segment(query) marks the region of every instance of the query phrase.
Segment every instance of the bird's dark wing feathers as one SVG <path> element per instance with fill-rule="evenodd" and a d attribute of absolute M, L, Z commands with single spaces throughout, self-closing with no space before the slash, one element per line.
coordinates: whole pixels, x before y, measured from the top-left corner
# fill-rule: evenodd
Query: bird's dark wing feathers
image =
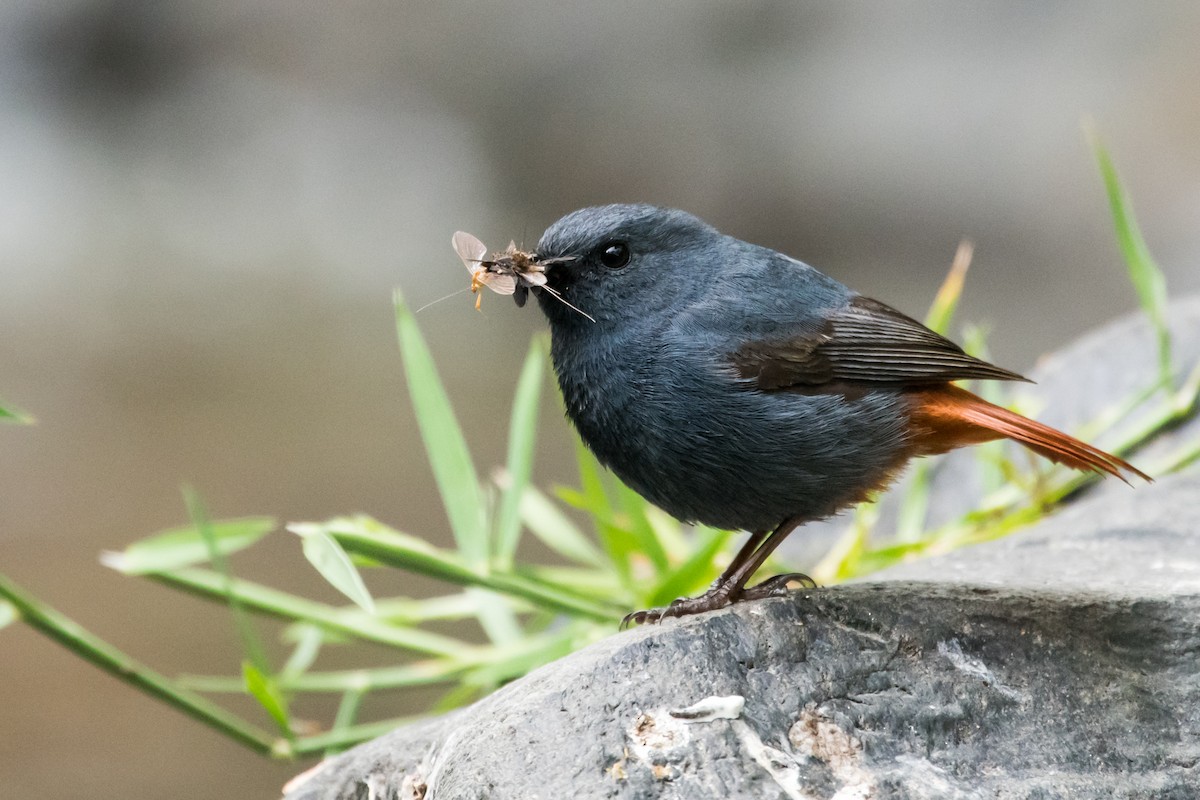
<path fill-rule="evenodd" d="M 742 377 L 755 380 L 758 388 L 766 391 L 779 390 L 821 391 L 822 386 L 838 387 L 847 384 L 887 384 L 905 386 L 929 385 L 964 379 L 1027 380 L 1021 376 L 966 354 L 959 346 L 913 319 L 877 301 L 856 295 L 847 306 L 829 317 L 820 330 L 780 340 L 758 340 L 742 345 L 733 356 L 734 365 Z"/>

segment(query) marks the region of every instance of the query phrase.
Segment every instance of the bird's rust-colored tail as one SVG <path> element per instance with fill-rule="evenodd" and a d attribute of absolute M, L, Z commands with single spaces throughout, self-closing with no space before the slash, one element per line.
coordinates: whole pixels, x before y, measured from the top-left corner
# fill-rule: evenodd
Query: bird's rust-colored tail
<path fill-rule="evenodd" d="M 1110 474 L 1128 482 L 1124 473 L 1129 473 L 1148 481 L 1153 479 L 1122 459 L 1083 442 L 1067 434 L 993 404 L 961 388 L 948 384 L 910 392 L 911 408 L 910 432 L 914 455 L 928 455 L 946 452 L 957 447 L 1005 438 L 1015 441 L 1051 460 L 1079 470 L 1087 470 Z"/>

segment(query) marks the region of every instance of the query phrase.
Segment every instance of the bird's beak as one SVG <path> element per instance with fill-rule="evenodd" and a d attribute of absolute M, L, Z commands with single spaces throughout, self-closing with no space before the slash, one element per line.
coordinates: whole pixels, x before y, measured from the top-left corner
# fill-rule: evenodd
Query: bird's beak
<path fill-rule="evenodd" d="M 534 258 L 542 267 L 543 271 L 548 273 L 562 268 L 577 260 L 577 256 L 544 257 L 534 254 Z"/>

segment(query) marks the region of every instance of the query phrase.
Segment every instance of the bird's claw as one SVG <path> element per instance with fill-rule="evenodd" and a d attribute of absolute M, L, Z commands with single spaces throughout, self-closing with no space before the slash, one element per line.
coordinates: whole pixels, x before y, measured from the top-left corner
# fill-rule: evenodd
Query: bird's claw
<path fill-rule="evenodd" d="M 632 612 L 623 618 L 620 627 L 623 631 L 632 625 L 655 624 L 667 618 L 688 616 L 714 610 L 728 606 L 735 600 L 729 587 L 717 585 L 698 597 L 678 598 L 665 607 L 661 607 Z"/>
<path fill-rule="evenodd" d="M 752 587 L 744 589 L 738 600 L 753 600 L 786 596 L 790 591 L 788 585 L 792 583 L 799 583 L 806 589 L 816 588 L 817 584 L 811 577 L 802 573 L 787 573 L 772 577 Z"/>
<path fill-rule="evenodd" d="M 700 596 L 689 598 L 678 598 L 667 606 L 637 611 L 625 615 L 619 629 L 624 630 L 634 625 L 656 624 L 668 618 L 687 616 L 719 609 L 741 601 L 786 596 L 789 592 L 788 584 L 799 583 L 806 588 L 816 588 L 816 582 L 810 577 L 801 573 L 787 573 L 770 578 L 753 587 L 734 592 L 730 586 L 716 585 Z"/>

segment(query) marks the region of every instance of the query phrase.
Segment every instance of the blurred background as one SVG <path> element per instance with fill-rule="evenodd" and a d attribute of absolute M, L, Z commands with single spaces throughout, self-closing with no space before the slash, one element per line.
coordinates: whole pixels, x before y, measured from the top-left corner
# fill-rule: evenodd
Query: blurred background
<path fill-rule="evenodd" d="M 391 290 L 399 286 L 415 307 L 465 287 L 467 276 L 448 243 L 459 227 L 498 247 L 513 238 L 531 245 L 556 217 L 585 204 L 637 200 L 686 208 L 734 235 L 785 251 L 913 315 L 923 314 L 962 236 L 978 245 L 960 318 L 990 324 L 994 359 L 1014 369 L 1136 305 L 1113 240 L 1101 185 L 1080 129 L 1089 114 L 1109 145 L 1174 295 L 1200 290 L 1200 5 L 1193 3 L 738 3 L 287 3 L 118 0 L 12 0 L 0 6 L 0 397 L 38 417 L 37 427 L 0 427 L 0 571 L 148 664 L 169 673 L 237 670 L 239 647 L 226 611 L 102 568 L 97 553 L 186 520 L 179 486 L 194 484 L 216 517 L 263 513 L 298 521 L 360 510 L 440 543 L 450 539 L 407 404 L 393 328 Z M 269 763 L 114 681 L 18 624 L 0 631 L 0 795 L 39 797 L 270 797 L 303 765 Z M 544 328 L 537 311 L 488 295 L 479 314 L 466 293 L 419 314 L 481 470 L 501 462 L 509 396 L 530 335 Z M 335 600 L 284 535 L 237 559 L 237 572 Z M 548 410 L 535 478 L 543 485 L 573 481 L 568 427 Z M 391 592 L 430 592 L 392 576 Z"/>

